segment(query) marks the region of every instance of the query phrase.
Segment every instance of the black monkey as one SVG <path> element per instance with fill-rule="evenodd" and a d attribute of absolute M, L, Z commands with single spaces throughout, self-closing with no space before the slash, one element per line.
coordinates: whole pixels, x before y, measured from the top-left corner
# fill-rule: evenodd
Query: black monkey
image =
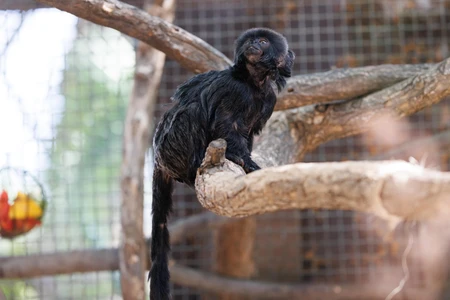
<path fill-rule="evenodd" d="M 154 139 L 154 157 L 155 161 L 153 179 L 153 201 L 152 205 L 153 221 L 151 251 L 152 267 L 149 275 L 150 281 L 150 300 L 169 300 L 169 285 L 168 254 L 170 249 L 167 219 L 172 207 L 171 197 L 174 179 L 194 187 L 196 172 L 204 157 L 206 148 L 211 141 L 222 137 L 227 143 L 226 158 L 243 167 L 247 173 L 261 168 L 251 159 L 253 136 L 260 132 L 273 111 L 276 100 L 275 85 L 279 92 L 286 84 L 286 77 L 290 77 L 295 55 L 288 47 L 286 39 L 275 31 L 264 28 L 255 28 L 244 32 L 236 41 L 234 65 L 224 71 L 212 71 L 197 75 L 178 87 L 173 97 L 175 105 L 165 113 L 157 127 Z"/>

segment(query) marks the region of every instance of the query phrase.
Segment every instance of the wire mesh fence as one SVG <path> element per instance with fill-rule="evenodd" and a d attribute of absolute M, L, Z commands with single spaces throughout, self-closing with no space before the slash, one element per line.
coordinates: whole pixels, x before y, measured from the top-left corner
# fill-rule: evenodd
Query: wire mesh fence
<path fill-rule="evenodd" d="M 136 41 L 113 30 L 95 25 L 54 9 L 37 9 L 34 0 L 6 0 L 0 7 L 0 54 L 0 166 L 9 166 L 27 170 L 37 178 L 47 192 L 49 201 L 42 226 L 15 240 L 0 239 L 0 256 L 31 254 L 118 246 L 120 229 L 119 215 L 120 201 L 119 171 L 121 160 L 123 123 L 132 84 Z M 231 58 L 234 39 L 245 29 L 253 27 L 270 27 L 284 34 L 296 56 L 293 74 L 305 74 L 339 68 L 381 64 L 430 63 L 441 61 L 450 55 L 450 0 L 409 1 L 359 0 L 291 1 L 177 0 L 175 24 L 200 37 Z M 408 230 L 401 226 L 391 235 L 386 235 L 388 223 L 366 214 L 340 211 L 308 211 L 278 212 L 247 219 L 236 225 L 213 231 L 204 230 L 173 246 L 173 256 L 178 262 L 192 267 L 227 275 L 276 282 L 315 284 L 320 283 L 358 285 L 377 282 L 386 270 L 386 266 L 392 267 L 393 281 L 401 277 L 401 259 L 408 240 Z M 394 125 L 394 137 L 389 139 L 386 130 L 328 142 L 307 155 L 304 161 L 334 161 L 372 159 L 407 158 L 411 155 L 428 166 L 448 171 L 450 167 L 450 141 L 447 134 L 450 128 L 450 104 L 448 99 Z M 29 280 L 0 280 L 0 289 L 7 299 L 121 299 L 118 271 L 36 278 Z M 164 69 L 155 121 L 171 106 L 170 97 L 177 86 L 193 74 L 168 58 Z M 191 189 L 178 184 L 174 193 L 175 204 L 172 220 L 203 212 Z M 173 292 L 174 299 L 231 299 L 224 295 L 214 295 L 175 285 Z M 409 286 L 425 287 L 429 280 L 426 268 L 419 264 L 412 267 Z M 233 248 L 249 252 L 240 263 L 240 273 L 236 274 L 228 267 L 233 261 Z M 145 216 L 150 216 L 150 166 L 149 162 L 145 192 Z M 415 152 L 407 143 L 419 140 L 424 149 Z M 146 234 L 150 233 L 150 217 L 145 223 Z M 138 1 L 126 1 L 137 6 L 143 5 Z M 416 246 L 417 253 L 427 250 Z M 407 150 L 395 152 L 400 146 Z M 21 12 L 6 9 L 26 9 Z M 441 299 L 450 299 L 448 294 Z"/>

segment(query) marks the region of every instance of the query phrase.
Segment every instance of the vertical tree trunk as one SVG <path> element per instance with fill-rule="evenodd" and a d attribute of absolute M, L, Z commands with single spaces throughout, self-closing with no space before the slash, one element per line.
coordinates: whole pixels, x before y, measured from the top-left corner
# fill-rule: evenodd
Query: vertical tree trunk
<path fill-rule="evenodd" d="M 215 262 L 214 271 L 219 274 L 237 278 L 250 278 L 254 273 L 255 269 L 253 255 L 254 244 L 256 228 L 256 222 L 255 217 L 248 217 L 236 222 L 232 222 L 224 225 L 214 233 Z M 231 296 L 227 294 L 221 294 L 218 299 L 225 300 L 240 300 L 247 299 L 247 297 L 241 297 Z"/>
<path fill-rule="evenodd" d="M 145 300 L 145 274 L 147 262 L 146 247 L 143 230 L 143 175 L 145 156 L 150 144 L 150 136 L 153 129 L 153 120 L 155 103 L 165 60 L 165 54 L 139 41 L 136 56 L 136 64 L 133 89 L 126 118 L 123 142 L 123 158 L 121 172 L 121 188 L 122 192 L 121 213 L 122 237 L 119 253 L 122 295 L 125 300 Z M 146 0 L 145 9 L 171 22 L 174 16 L 172 0 L 158 1 L 154 6 L 150 6 L 150 1 Z"/>

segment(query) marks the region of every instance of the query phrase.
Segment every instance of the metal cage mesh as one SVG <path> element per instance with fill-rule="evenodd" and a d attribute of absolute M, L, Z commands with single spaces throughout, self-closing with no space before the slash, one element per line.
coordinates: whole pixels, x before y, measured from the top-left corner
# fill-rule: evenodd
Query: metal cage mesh
<path fill-rule="evenodd" d="M 20 167 L 32 173 L 41 181 L 48 192 L 49 204 L 43 226 L 14 241 L 0 240 L 0 256 L 53 252 L 117 246 L 119 241 L 119 176 L 123 122 L 132 82 L 135 41 L 113 30 L 101 27 L 55 10 L 41 9 L 22 12 L 8 10 L 0 4 L 0 19 L 5 35 L 0 37 L 0 104 L 0 123 L 2 144 L 0 165 Z M 251 27 L 270 27 L 284 34 L 296 56 L 293 74 L 305 74 L 339 68 L 381 64 L 430 63 L 442 60 L 450 55 L 450 0 L 409 1 L 357 0 L 294 1 L 178 0 L 175 23 L 203 39 L 231 58 L 235 38 L 244 30 Z M 402 225 L 391 235 L 387 235 L 387 223 L 367 214 L 339 211 L 308 211 L 279 212 L 255 217 L 243 223 L 252 236 L 251 262 L 243 272 L 245 278 L 277 282 L 298 283 L 360 284 L 377 282 L 386 266 L 393 266 L 393 273 L 400 272 L 401 256 L 408 240 L 408 231 Z M 121 299 L 118 271 L 37 278 L 28 281 L 0 280 L 0 288 L 8 299 Z M 217 232 L 203 231 L 173 246 L 173 256 L 180 263 L 203 270 L 227 273 L 225 266 L 229 257 L 219 255 L 225 246 L 220 236 L 228 233 L 228 244 L 240 240 L 232 235 L 234 228 Z M 378 139 L 374 133 L 327 142 L 305 156 L 305 161 L 334 161 L 391 158 L 382 156 L 395 149 L 400 143 Z M 404 145 L 411 141 L 429 138 L 448 132 L 450 125 L 450 104 L 448 99 L 405 120 L 398 128 L 398 140 Z M 193 75 L 169 58 L 164 69 L 155 121 L 170 107 L 170 98 L 176 87 Z M 173 220 L 204 212 L 191 189 L 177 184 L 174 194 L 175 203 Z M 449 139 L 435 139 L 428 150 L 427 165 L 448 171 L 450 167 Z M 175 285 L 173 292 L 174 299 L 232 299 Z M 426 270 L 419 264 L 412 267 L 409 285 L 420 287 L 427 283 Z M 150 215 L 150 191 L 146 185 L 146 216 Z M 15 0 L 15 5 L 28 5 L 28 0 Z M 145 224 L 147 234 L 150 226 L 148 219 Z M 419 153 L 418 160 L 424 159 L 423 153 Z M 150 170 L 145 171 L 150 183 Z M 418 247 L 414 251 L 427 251 Z M 131 4 L 142 5 L 138 0 Z"/>

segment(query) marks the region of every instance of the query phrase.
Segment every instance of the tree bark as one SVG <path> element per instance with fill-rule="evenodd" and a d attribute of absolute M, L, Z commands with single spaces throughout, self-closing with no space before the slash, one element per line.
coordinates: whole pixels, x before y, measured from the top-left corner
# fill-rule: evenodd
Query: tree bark
<path fill-rule="evenodd" d="M 214 248 L 215 256 L 213 269 L 215 273 L 228 277 L 244 279 L 249 279 L 255 272 L 255 263 L 253 258 L 253 254 L 256 230 L 256 220 L 252 217 L 240 219 L 238 222 L 227 223 L 214 231 Z M 219 299 L 224 300 L 228 300 L 249 299 L 248 296 L 237 296 L 229 293 L 224 289 L 219 295 Z"/>
<path fill-rule="evenodd" d="M 336 69 L 326 72 L 314 74 L 294 76 L 289 80 L 285 89 L 279 94 L 275 110 L 284 110 L 312 104 L 327 103 L 339 100 L 345 100 L 365 95 L 372 92 L 383 89 L 396 83 L 405 80 L 414 76 L 433 67 L 433 64 L 423 64 L 421 65 L 389 65 L 371 66 L 348 69 Z"/>
<path fill-rule="evenodd" d="M 1 0 L 0 3 L 0 10 L 15 10 L 24 11 L 36 9 L 41 8 L 49 8 L 49 6 L 40 4 L 38 3 L 34 0 Z M 125 3 L 131 4 L 137 7 L 142 8 L 143 6 L 143 2 L 146 0 L 123 0 L 124 4 Z"/>
<path fill-rule="evenodd" d="M 379 118 L 387 115 L 396 119 L 417 113 L 423 109 L 437 103 L 450 95 L 450 58 L 447 59 L 430 69 L 390 87 L 359 99 L 329 106 L 317 106 L 304 109 L 297 117 L 305 126 L 304 145 L 307 145 L 301 155 L 306 151 L 312 150 L 321 144 L 333 139 L 337 139 L 361 133 L 368 130 Z"/>
<path fill-rule="evenodd" d="M 263 169 L 246 175 L 240 167 L 227 160 L 222 166 L 216 166 L 205 170 L 196 177 L 196 188 L 198 199 L 205 208 L 218 214 L 230 217 L 241 217 L 288 209 L 322 209 L 349 210 L 367 212 L 382 218 L 395 221 L 400 219 L 417 220 L 427 219 L 441 213 L 450 214 L 450 173 L 427 170 L 420 166 L 401 161 L 318 163 L 301 163 Z"/>
<path fill-rule="evenodd" d="M 312 105 L 273 113 L 262 133 L 255 141 L 255 148 L 253 154 L 258 161 L 263 156 L 264 165 L 270 166 L 286 164 L 301 160 L 306 153 L 313 150 L 321 144 L 329 141 L 362 133 L 370 129 L 382 117 L 389 116 L 396 119 L 413 114 L 427 107 L 437 103 L 450 95 L 450 58 L 447 59 L 431 68 L 412 77 L 375 93 L 359 98 L 339 103 Z"/>

